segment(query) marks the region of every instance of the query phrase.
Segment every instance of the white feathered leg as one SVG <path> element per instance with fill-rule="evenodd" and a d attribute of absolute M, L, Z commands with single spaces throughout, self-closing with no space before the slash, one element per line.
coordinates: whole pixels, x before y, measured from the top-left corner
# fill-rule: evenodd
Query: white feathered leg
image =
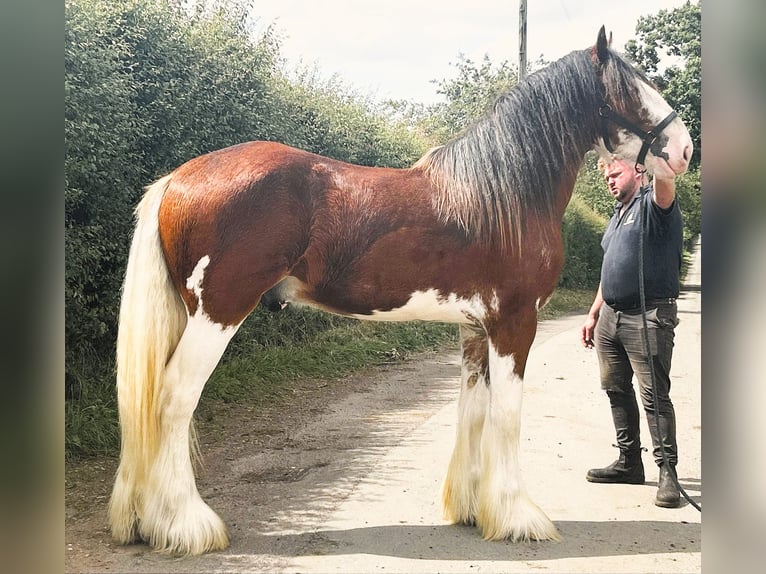
<path fill-rule="evenodd" d="M 559 539 L 558 532 L 549 518 L 528 496 L 522 482 L 519 460 L 520 432 L 523 381 L 514 371 L 515 361 L 513 355 L 500 356 L 490 340 L 489 348 L 490 396 L 481 439 L 481 480 L 479 489 L 477 522 L 485 539 L 492 540 L 510 539 L 515 541 Z"/>
<path fill-rule="evenodd" d="M 480 450 L 482 430 L 489 397 L 486 377 L 487 361 L 487 336 L 483 329 L 461 325 L 460 329 L 462 353 L 461 388 L 458 406 L 458 420 L 456 441 L 444 484 L 442 498 L 445 519 L 452 523 L 474 524 L 478 507 L 478 491 L 481 468 L 481 459 Z"/>
<path fill-rule="evenodd" d="M 139 535 L 156 549 L 174 554 L 199 554 L 228 547 L 228 537 L 225 525 L 201 498 L 197 490 L 190 454 L 190 428 L 192 417 L 205 383 L 217 364 L 229 341 L 238 328 L 234 327 L 225 328 L 212 322 L 199 311 L 195 316 L 189 318 L 186 328 L 176 349 L 166 367 L 165 378 L 160 396 L 160 437 L 158 453 L 151 468 L 139 511 Z"/>

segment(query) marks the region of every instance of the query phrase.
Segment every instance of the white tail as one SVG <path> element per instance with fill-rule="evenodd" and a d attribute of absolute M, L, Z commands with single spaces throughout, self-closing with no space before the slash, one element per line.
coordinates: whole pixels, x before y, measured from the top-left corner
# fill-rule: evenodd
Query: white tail
<path fill-rule="evenodd" d="M 160 440 L 159 397 L 165 367 L 183 333 L 187 319 L 184 305 L 169 276 L 161 247 L 158 226 L 158 215 L 160 203 L 172 176 L 166 176 L 149 187 L 136 210 L 137 223 L 130 250 L 120 309 L 117 345 L 117 388 L 121 434 L 121 458 L 109 510 L 110 523 L 113 537 L 122 544 L 136 541 L 138 522 L 143 514 L 142 495 L 152 463 L 157 454 Z"/>

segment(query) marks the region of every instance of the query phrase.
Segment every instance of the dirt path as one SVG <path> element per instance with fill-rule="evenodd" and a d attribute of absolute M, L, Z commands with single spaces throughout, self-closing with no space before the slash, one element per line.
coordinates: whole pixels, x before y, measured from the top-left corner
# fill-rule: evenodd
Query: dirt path
<path fill-rule="evenodd" d="M 598 387 L 596 355 L 578 346 L 578 333 L 583 317 L 576 316 L 542 323 L 527 368 L 522 429 L 522 467 L 531 495 L 558 525 L 563 542 L 522 544 L 484 542 L 474 528 L 448 526 L 440 519 L 439 490 L 454 438 L 459 369 L 458 349 L 418 356 L 404 364 L 384 367 L 337 381 L 300 384 L 288 405 L 256 413 L 241 407 L 203 413 L 203 451 L 207 465 L 198 482 L 203 498 L 225 519 L 233 543 L 227 551 L 193 558 L 174 559 L 152 553 L 145 545 L 114 546 L 106 530 L 106 507 L 116 461 L 83 462 L 67 469 L 66 570 L 72 572 L 523 572 L 542 570 L 557 572 L 695 572 L 701 570 L 701 514 L 685 502 L 680 509 L 661 509 L 653 505 L 657 474 L 646 452 L 647 485 L 594 485 L 584 480 L 585 469 L 609 463 L 615 456 L 613 432 L 605 397 Z M 679 423 L 679 478 L 689 494 L 700 501 L 700 312 L 698 255 L 681 298 L 673 372 L 673 395 Z M 642 419 L 642 436 L 648 438 L 646 423 Z"/>

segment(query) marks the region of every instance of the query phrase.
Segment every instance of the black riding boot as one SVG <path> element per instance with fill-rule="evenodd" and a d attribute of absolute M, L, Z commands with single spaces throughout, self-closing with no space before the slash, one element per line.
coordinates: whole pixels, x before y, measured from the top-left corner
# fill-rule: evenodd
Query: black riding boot
<path fill-rule="evenodd" d="M 676 465 L 678 460 L 674 411 L 671 406 L 669 411 L 660 415 L 659 419 L 652 413 L 647 413 L 647 420 L 654 447 L 653 453 L 655 460 L 659 467 L 658 489 L 655 501 L 656 506 L 668 508 L 674 508 L 680 505 L 680 493 L 674 479 Z M 660 444 L 664 447 L 667 464 L 663 459 Z M 659 420 L 659 434 L 656 426 Z"/>
<path fill-rule="evenodd" d="M 628 394 L 618 392 L 608 391 L 616 434 L 617 446 L 620 450 L 619 458 L 607 467 L 588 470 L 586 477 L 586 481 L 600 483 L 614 483 L 643 484 L 645 480 L 644 470 L 641 455 L 639 421 L 639 412 L 635 397 L 632 393 Z"/>
<path fill-rule="evenodd" d="M 661 465 L 659 469 L 658 489 L 655 500 L 655 505 L 666 508 L 675 508 L 679 506 L 680 502 L 680 492 L 674 479 L 675 475 L 675 467 L 672 465 Z"/>

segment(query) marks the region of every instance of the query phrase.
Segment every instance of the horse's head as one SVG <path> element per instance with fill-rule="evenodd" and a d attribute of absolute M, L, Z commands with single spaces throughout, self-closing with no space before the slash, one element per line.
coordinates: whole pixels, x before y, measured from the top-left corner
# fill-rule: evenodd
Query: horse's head
<path fill-rule="evenodd" d="M 603 157 L 616 157 L 637 163 L 637 168 L 641 165 L 658 177 L 673 177 L 686 171 L 692 155 L 693 145 L 687 128 L 646 76 L 637 70 L 609 48 L 611 37 L 608 42 L 603 25 L 599 32 L 596 45 L 592 49 L 592 56 L 598 67 L 603 89 L 603 104 L 598 108 L 599 121 L 601 125 L 600 134 L 595 143 L 595 150 Z"/>

